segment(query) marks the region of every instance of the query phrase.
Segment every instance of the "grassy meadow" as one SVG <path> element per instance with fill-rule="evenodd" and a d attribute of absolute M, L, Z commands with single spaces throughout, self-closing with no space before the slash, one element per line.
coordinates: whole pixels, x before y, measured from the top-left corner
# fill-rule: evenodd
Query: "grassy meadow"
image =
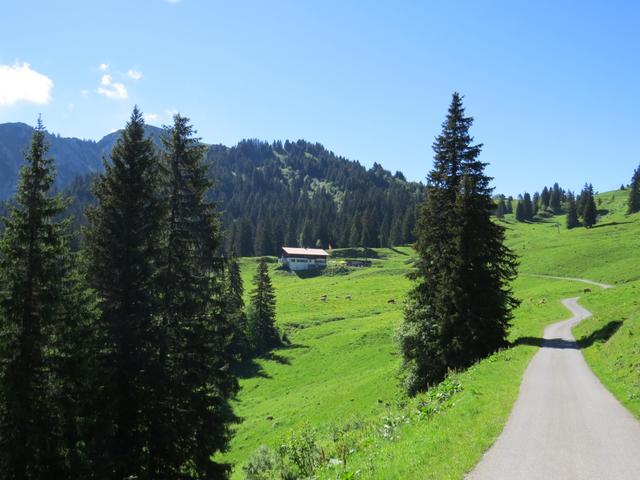
<path fill-rule="evenodd" d="M 243 467 L 262 444 L 271 449 L 261 457 L 273 460 L 276 451 L 286 452 L 289 465 L 318 478 L 334 479 L 365 478 L 403 479 L 460 478 L 473 467 L 500 432 L 516 397 L 523 372 L 535 352 L 545 325 L 569 317 L 559 299 L 582 295 L 582 303 L 595 314 L 576 329 L 576 336 L 583 343 L 587 360 L 611 391 L 635 413 L 640 416 L 639 324 L 638 289 L 640 285 L 640 216 L 624 216 L 625 192 L 611 192 L 598 196 L 603 215 L 597 228 L 566 230 L 563 216 L 524 225 L 505 218 L 508 243 L 521 257 L 520 276 L 512 286 L 522 303 L 516 314 L 510 336 L 514 346 L 476 364 L 467 371 L 454 373 L 436 389 L 412 399 L 405 397 L 399 376 L 400 360 L 394 337 L 402 318 L 402 302 L 411 285 L 405 276 L 414 261 L 412 248 L 378 249 L 371 267 L 351 269 L 331 268 L 323 275 L 305 278 L 278 270 L 275 263 L 271 265 L 271 275 L 277 295 L 278 326 L 286 332 L 291 344 L 242 368 L 241 391 L 234 406 L 238 415 L 244 418 L 224 459 L 235 464 L 234 479 L 245 478 Z M 587 278 L 617 285 L 613 290 L 603 290 L 577 282 L 537 278 L 530 274 L 544 274 Z M 248 295 L 256 265 L 255 259 L 242 259 L 242 270 Z M 584 287 L 591 288 L 591 293 L 583 294 Z"/>

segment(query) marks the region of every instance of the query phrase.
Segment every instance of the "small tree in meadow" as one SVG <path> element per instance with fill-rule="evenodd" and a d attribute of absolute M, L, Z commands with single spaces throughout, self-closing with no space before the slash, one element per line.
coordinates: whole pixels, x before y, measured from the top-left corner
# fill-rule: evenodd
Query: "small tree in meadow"
<path fill-rule="evenodd" d="M 632 214 L 640 211 L 640 166 L 634 172 L 631 182 L 628 200 L 628 213 Z"/>
<path fill-rule="evenodd" d="M 580 225 L 578 217 L 577 208 L 575 197 L 572 192 L 569 192 L 568 197 L 568 208 L 566 224 L 568 229 L 572 229 Z"/>
<path fill-rule="evenodd" d="M 594 197 L 592 184 L 587 184 L 582 192 L 583 202 L 583 224 L 586 228 L 590 228 L 596 224 L 597 218 L 597 209 Z"/>
<path fill-rule="evenodd" d="M 251 294 L 250 308 L 248 314 L 248 334 L 252 346 L 255 352 L 262 353 L 279 344 L 280 338 L 275 324 L 276 310 L 276 304 L 275 293 L 269 276 L 267 260 L 263 257 L 259 261 L 256 273 L 254 277 L 254 288 Z"/>

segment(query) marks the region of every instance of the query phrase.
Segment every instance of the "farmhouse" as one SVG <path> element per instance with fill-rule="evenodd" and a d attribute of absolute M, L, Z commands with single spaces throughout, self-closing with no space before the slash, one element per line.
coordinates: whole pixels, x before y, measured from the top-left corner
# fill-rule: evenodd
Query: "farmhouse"
<path fill-rule="evenodd" d="M 329 255 L 324 249 L 314 249 L 287 247 L 282 247 L 282 254 L 279 260 L 281 264 L 293 271 L 297 271 L 315 269 L 321 269 L 327 267 L 327 259 Z"/>

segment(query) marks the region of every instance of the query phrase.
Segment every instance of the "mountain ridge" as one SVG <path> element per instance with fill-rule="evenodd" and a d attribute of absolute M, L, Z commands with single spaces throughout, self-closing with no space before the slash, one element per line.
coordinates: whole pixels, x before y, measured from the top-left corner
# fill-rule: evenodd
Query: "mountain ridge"
<path fill-rule="evenodd" d="M 416 182 L 408 182 L 400 171 L 392 173 L 376 163 L 369 170 L 357 161 L 337 155 L 320 144 L 302 140 L 265 142 L 257 139 L 247 139 L 233 146 L 208 145 L 206 159 L 215 185 L 210 198 L 219 205 L 223 225 L 227 231 L 227 249 L 243 255 L 276 254 L 279 247 L 284 244 L 306 246 L 362 246 L 371 247 L 397 245 L 412 241 L 416 207 L 424 196 L 424 184 Z M 108 157 L 119 136 L 119 130 L 96 141 L 46 134 L 51 147 L 49 154 L 55 158 L 58 171 L 55 188 L 69 194 L 73 200 L 70 209 L 78 224 L 85 224 L 84 209 L 93 202 L 91 191 L 92 177 L 103 169 L 103 158 Z M 28 147 L 33 128 L 25 124 L 0 124 L 0 200 L 8 200 L 15 188 L 24 150 Z M 147 125 L 147 133 L 161 149 L 160 135 L 163 129 Z"/>

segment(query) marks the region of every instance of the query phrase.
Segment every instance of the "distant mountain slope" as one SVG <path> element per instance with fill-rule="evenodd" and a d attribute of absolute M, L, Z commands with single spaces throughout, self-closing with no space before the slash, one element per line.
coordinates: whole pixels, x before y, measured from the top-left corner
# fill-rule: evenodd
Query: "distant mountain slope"
<path fill-rule="evenodd" d="M 75 177 L 97 172 L 102 169 L 102 158 L 109 154 L 120 133 L 116 131 L 106 136 L 98 142 L 73 138 L 67 138 L 57 135 L 47 134 L 46 138 L 50 146 L 49 154 L 56 159 L 57 172 L 56 187 L 62 188 L 70 184 Z M 14 194 L 20 167 L 24 161 L 24 152 L 29 147 L 34 128 L 24 123 L 6 123 L 0 125 L 0 200 L 6 200 Z M 148 134 L 157 137 L 162 130 L 156 127 L 148 126 Z"/>
<path fill-rule="evenodd" d="M 321 145 L 301 140 L 269 143 L 257 140 L 245 140 L 232 147 L 210 145 L 207 154 L 211 175 L 215 182 L 213 197 L 219 204 L 223 223 L 227 231 L 227 249 L 244 256 L 276 254 L 281 245 L 322 246 L 363 246 L 372 247 L 398 245 L 412 241 L 416 205 L 423 199 L 424 187 L 421 183 L 407 182 L 400 171 L 393 174 L 377 164 L 368 170 L 359 163 L 336 155 Z M 93 200 L 89 187 L 94 174 L 102 170 L 102 159 L 108 157 L 121 132 L 114 132 L 95 142 L 49 135 L 50 153 L 56 160 L 59 174 L 56 187 L 64 188 L 73 199 L 71 211 L 79 223 L 84 223 L 84 210 Z M 9 198 L 14 193 L 19 167 L 23 161 L 23 150 L 29 146 L 32 128 L 24 124 L 0 124 L 0 200 Z M 149 125 L 146 132 L 160 146 L 161 129 Z"/>
<path fill-rule="evenodd" d="M 254 140 L 244 140 L 234 147 L 211 146 L 208 153 L 213 175 L 216 180 L 215 197 L 222 207 L 224 224 L 228 230 L 228 246 L 244 256 L 276 253 L 280 245 L 321 246 L 365 246 L 370 247 L 398 245 L 412 241 L 416 206 L 424 197 L 424 185 L 407 181 L 399 171 L 393 174 L 376 164 L 369 170 L 358 163 L 338 156 L 317 143 L 310 143 L 303 140 L 267 143 Z"/>
<path fill-rule="evenodd" d="M 50 145 L 50 154 L 57 159 L 58 176 L 56 185 L 59 187 L 68 183 L 77 175 L 97 171 L 99 167 L 99 152 L 96 142 L 81 140 L 73 138 L 64 138 L 54 135 L 47 134 L 47 140 Z M 33 131 L 33 128 L 23 123 L 8 123 L 0 125 L 0 200 L 9 198 L 14 193 L 20 167 L 24 161 L 24 151 L 28 149 Z"/>

